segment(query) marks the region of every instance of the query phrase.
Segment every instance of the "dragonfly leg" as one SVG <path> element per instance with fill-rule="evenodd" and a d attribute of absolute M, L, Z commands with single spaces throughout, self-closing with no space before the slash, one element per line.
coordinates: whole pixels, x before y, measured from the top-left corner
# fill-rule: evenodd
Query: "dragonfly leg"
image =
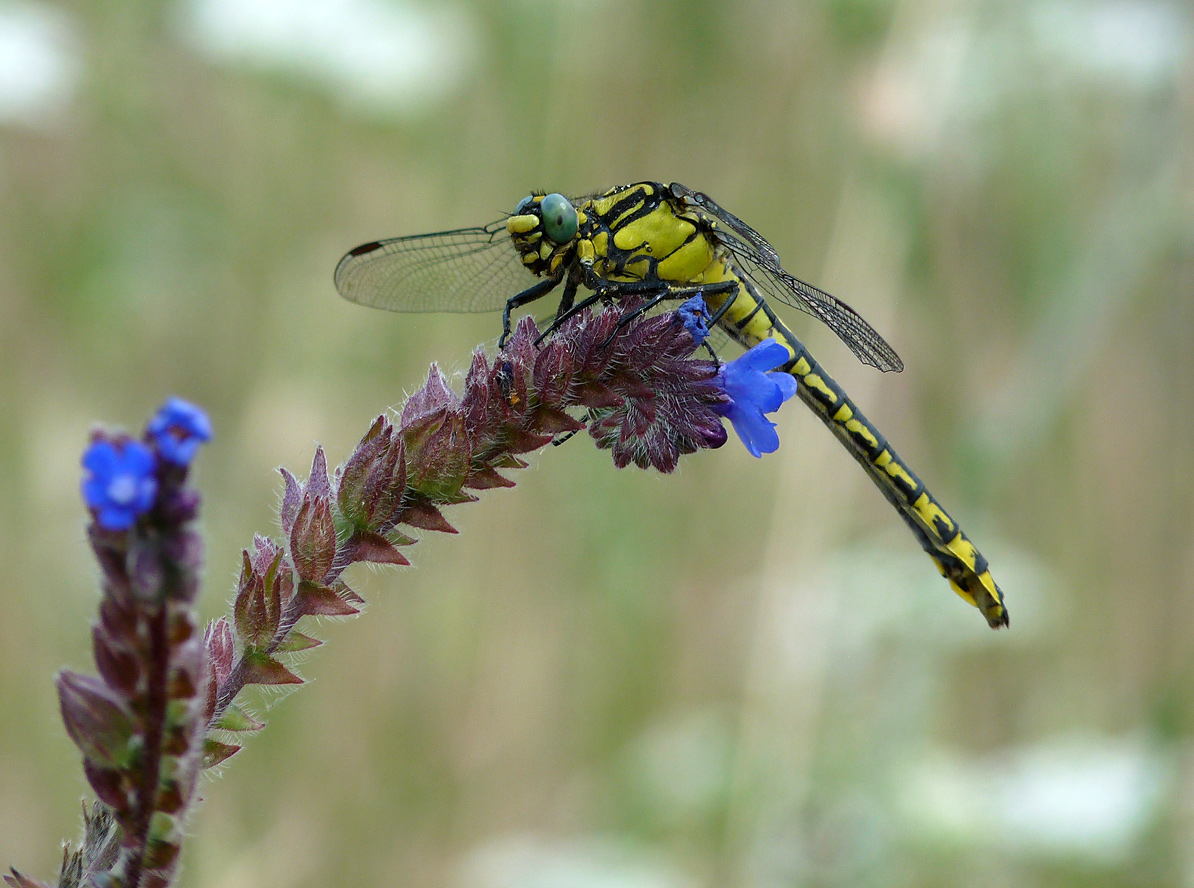
<path fill-rule="evenodd" d="M 632 293 L 643 292 L 656 293 L 661 285 L 654 281 L 641 281 L 621 283 L 615 288 L 611 288 L 609 284 L 595 275 L 591 275 L 585 285 L 594 290 L 593 294 L 574 304 L 564 304 L 568 295 L 567 284 L 564 296 L 561 300 L 562 309 L 548 328 L 536 341 L 537 345 L 557 330 L 570 318 L 601 300 L 616 298 Z"/>
<path fill-rule="evenodd" d="M 708 327 L 713 327 L 726 313 L 736 300 L 727 296 L 720 306 L 713 312 L 708 322 Z M 736 288 L 736 284 L 735 287 L 726 289 L 726 293 L 732 292 Z"/>
<path fill-rule="evenodd" d="M 576 293 L 579 286 L 579 280 L 570 276 L 565 285 L 560 302 L 557 308 L 557 321 L 561 315 L 568 312 L 573 306 Z"/>
<path fill-rule="evenodd" d="M 558 436 L 551 441 L 553 446 L 561 446 L 577 434 L 577 431 L 570 431 L 562 435 Z"/>
<path fill-rule="evenodd" d="M 671 291 L 664 287 L 663 291 L 653 296 L 640 306 L 620 316 L 614 329 L 606 339 L 599 344 L 599 348 L 606 348 L 612 341 L 620 330 L 629 324 L 635 319 L 671 297 Z"/>
<path fill-rule="evenodd" d="M 560 283 L 560 278 L 547 278 L 508 299 L 503 310 L 503 332 L 498 344 L 499 349 L 503 348 L 511 332 L 510 314 L 515 309 L 541 298 L 552 290 Z"/>
<path fill-rule="evenodd" d="M 622 315 L 619 319 L 615 332 L 633 321 L 637 317 L 666 300 L 682 301 L 699 295 L 703 298 L 715 295 L 728 294 L 737 290 L 738 285 L 737 281 L 721 281 L 713 284 L 684 287 L 666 287 L 659 293 L 637 308 Z M 724 313 L 727 307 L 726 303 L 734 301 L 727 298 L 710 319 L 709 324 L 711 328 Z M 601 346 L 607 346 L 615 334 L 611 335 Z"/>
<path fill-rule="evenodd" d="M 539 346 L 545 339 L 560 328 L 564 322 L 601 298 L 601 294 L 597 294 L 591 297 L 587 297 L 578 304 L 574 304 L 575 295 L 580 282 L 569 279 L 566 283 L 555 318 L 536 340 L 534 345 Z"/>
<path fill-rule="evenodd" d="M 599 292 L 582 300 L 556 316 L 553 321 L 534 343 L 538 346 L 542 341 L 560 328 L 564 322 L 605 297 L 607 294 Z"/>
<path fill-rule="evenodd" d="M 715 369 L 720 369 L 721 365 L 720 359 L 716 352 L 706 339 L 701 345 L 710 357 Z"/>

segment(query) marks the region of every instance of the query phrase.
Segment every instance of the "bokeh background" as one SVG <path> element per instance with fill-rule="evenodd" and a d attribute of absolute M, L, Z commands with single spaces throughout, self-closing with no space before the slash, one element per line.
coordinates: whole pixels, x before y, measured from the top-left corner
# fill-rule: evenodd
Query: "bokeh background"
<path fill-rule="evenodd" d="M 702 888 L 706 886 L 1194 886 L 1194 14 L 1177 0 L 661 0 L 426 0 L 192 0 L 37 2 L 0 2 L 0 863 L 48 877 L 78 825 L 80 762 L 59 724 L 51 676 L 61 666 L 88 669 L 95 575 L 83 542 L 77 459 L 93 421 L 136 427 L 170 393 L 205 405 L 218 433 L 198 462 L 210 552 L 204 616 L 223 613 L 244 544 L 274 527 L 279 465 L 304 472 L 318 441 L 339 461 L 374 418 L 419 384 L 432 360 L 456 373 L 497 329 L 495 316 L 402 316 L 369 311 L 337 299 L 330 274 L 341 253 L 366 239 L 490 222 L 534 187 L 578 194 L 648 177 L 704 189 L 771 239 L 791 270 L 850 301 L 898 348 L 907 371 L 882 377 L 801 316 L 790 320 L 984 550 L 1009 600 L 1013 628 L 997 634 L 951 592 L 881 497 L 815 419 L 797 403 L 780 414 L 781 452 L 755 461 L 737 443 L 687 459 L 673 476 L 617 469 L 582 436 L 539 457 L 513 488 L 451 512 L 461 536 L 427 538 L 411 552 L 418 568 L 355 576 L 371 606 L 358 620 L 321 626 L 326 643 L 300 666 L 312 683 L 293 695 L 254 697 L 269 726 L 205 788 L 180 883 L 189 886 L 395 885 L 462 888 Z"/>

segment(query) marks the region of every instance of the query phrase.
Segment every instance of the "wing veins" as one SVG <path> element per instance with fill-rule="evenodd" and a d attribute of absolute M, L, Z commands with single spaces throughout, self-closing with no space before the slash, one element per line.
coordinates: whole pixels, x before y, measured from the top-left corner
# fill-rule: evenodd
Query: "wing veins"
<path fill-rule="evenodd" d="M 867 321 L 846 303 L 768 263 L 741 244 L 726 244 L 745 272 L 767 295 L 809 314 L 826 324 L 850 349 L 862 362 L 883 371 L 901 371 L 903 364 L 897 353 Z"/>
<path fill-rule="evenodd" d="M 500 309 L 509 297 L 533 282 L 533 276 L 525 269 L 512 242 L 506 234 L 503 219 L 490 225 L 381 240 L 358 248 L 344 257 L 337 267 L 334 278 L 337 289 L 345 299 L 370 307 L 399 311 L 481 312 Z"/>
<path fill-rule="evenodd" d="M 903 369 L 903 363 L 894 350 L 870 324 L 848 305 L 830 294 L 800 280 L 784 270 L 777 252 L 767 240 L 752 227 L 719 205 L 703 192 L 693 191 L 678 183 L 672 183 L 671 190 L 674 195 L 683 199 L 723 225 L 715 228 L 715 236 L 730 251 L 746 275 L 768 295 L 779 301 L 805 312 L 822 321 L 842 340 L 861 361 L 884 371 Z"/>

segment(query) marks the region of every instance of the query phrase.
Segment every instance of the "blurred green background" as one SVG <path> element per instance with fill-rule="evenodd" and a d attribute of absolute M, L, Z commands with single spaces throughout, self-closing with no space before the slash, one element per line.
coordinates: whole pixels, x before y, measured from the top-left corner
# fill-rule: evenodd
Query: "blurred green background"
<path fill-rule="evenodd" d="M 93 421 L 138 427 L 170 393 L 206 406 L 218 432 L 197 465 L 210 552 L 204 616 L 223 613 L 244 544 L 274 527 L 279 464 L 304 473 L 318 441 L 339 462 L 378 412 L 402 402 L 434 361 L 456 373 L 498 329 L 496 316 L 402 316 L 369 311 L 337 299 L 330 274 L 342 252 L 367 239 L 490 222 L 535 187 L 578 194 L 648 177 L 704 189 L 771 239 L 790 270 L 846 299 L 888 337 L 908 368 L 882 377 L 802 316 L 795 327 L 971 534 L 1009 597 L 1012 630 L 995 634 L 953 594 L 877 492 L 814 417 L 797 404 L 780 413 L 781 452 L 755 461 L 737 443 L 687 459 L 673 476 L 617 469 L 582 436 L 545 453 L 506 490 L 450 512 L 462 535 L 429 537 L 411 552 L 418 568 L 350 576 L 372 604 L 361 619 L 319 627 L 327 643 L 300 666 L 312 684 L 286 698 L 254 697 L 269 726 L 205 788 L 181 878 L 186 886 L 408 885 L 465 888 L 702 888 L 706 886 L 1194 886 L 1194 349 L 1194 16 L 1180 2 L 918 0 L 478 2 L 459 0 L 203 0 L 28 2 L 0 5 L 0 859 L 49 877 L 86 793 L 77 756 L 59 723 L 51 676 L 62 665 L 89 670 L 95 577 L 83 540 L 77 459 Z"/>

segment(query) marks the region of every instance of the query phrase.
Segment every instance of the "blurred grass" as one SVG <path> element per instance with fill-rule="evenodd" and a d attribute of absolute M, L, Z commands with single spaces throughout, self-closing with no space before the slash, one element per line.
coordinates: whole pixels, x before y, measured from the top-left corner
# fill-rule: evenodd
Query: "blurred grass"
<path fill-rule="evenodd" d="M 791 270 L 848 299 L 898 347 L 908 370 L 881 379 L 800 317 L 811 346 L 971 532 L 1009 596 L 1014 628 L 996 637 L 948 590 L 881 500 L 815 420 L 793 409 L 781 418 L 782 452 L 754 462 L 735 445 L 690 459 L 670 478 L 616 469 L 581 438 L 543 455 L 518 483 L 450 516 L 463 533 L 416 546 L 417 569 L 356 578 L 372 605 L 360 620 L 321 627 L 329 642 L 302 666 L 314 683 L 268 711 L 269 726 L 205 789 L 182 884 L 639 885 L 1189 885 L 1194 876 L 1191 774 L 1194 532 L 1188 444 L 1194 425 L 1191 23 L 1186 8 L 1162 3 L 927 3 L 922 1 L 510 3 L 455 3 L 471 30 L 474 56 L 458 90 L 408 113 L 355 105 L 303 67 L 229 62 L 206 55 L 186 36 L 180 3 L 56 3 L 74 32 L 83 74 L 68 102 L 42 120 L 0 119 L 0 551 L 0 758 L 0 860 L 41 875 L 54 870 L 59 839 L 75 835 L 82 784 L 77 758 L 58 724 L 50 676 L 59 666 L 85 667 L 94 592 L 81 535 L 77 458 L 91 421 L 137 423 L 172 392 L 207 406 L 219 435 L 200 461 L 210 562 L 205 614 L 221 613 L 243 544 L 271 526 L 278 464 L 303 471 L 318 440 L 339 460 L 380 410 L 399 403 L 433 362 L 462 371 L 472 346 L 495 335 L 494 317 L 379 315 L 339 301 L 329 279 L 339 255 L 362 240 L 490 221 L 534 187 L 577 193 L 650 177 L 703 189 L 769 236 Z M 1018 752 L 1071 734 L 1140 744 L 1140 777 L 1117 809 L 1099 764 L 1031 809 L 1043 819 L 1033 842 L 1007 824 L 1010 786 L 1050 787 L 1049 775 L 1012 784 Z M 1049 815 L 1082 798 L 1111 825 L 1075 839 L 1050 831 Z"/>

